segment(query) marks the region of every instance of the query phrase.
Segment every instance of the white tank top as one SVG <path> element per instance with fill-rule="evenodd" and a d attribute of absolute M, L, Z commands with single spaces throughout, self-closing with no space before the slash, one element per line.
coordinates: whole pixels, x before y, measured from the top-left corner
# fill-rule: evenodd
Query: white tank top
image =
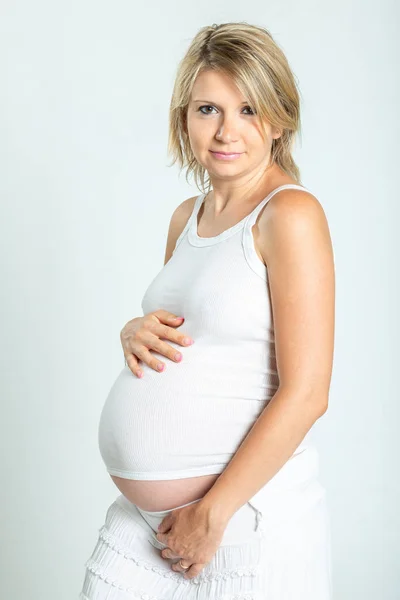
<path fill-rule="evenodd" d="M 303 186 L 288 184 L 275 188 L 253 211 L 238 223 L 216 236 L 204 238 L 197 234 L 197 215 L 205 195 L 196 198 L 193 212 L 178 239 L 172 256 L 155 277 L 145 292 L 142 302 L 143 315 L 162 308 L 186 319 L 179 328 L 194 339 L 194 344 L 187 347 L 167 341 L 183 354 L 182 362 L 176 363 L 152 350 L 152 354 L 166 363 L 164 372 L 159 373 L 142 363 L 143 378 L 137 378 L 125 365 L 111 388 L 101 414 L 99 426 L 99 448 L 108 473 L 124 478 L 143 480 L 164 480 L 185 478 L 222 472 L 279 386 L 279 380 L 275 355 L 274 328 L 267 269 L 256 253 L 253 239 L 252 228 L 261 209 L 279 190 L 291 188 L 307 191 Z M 300 452 L 310 444 L 310 430 L 292 456 Z"/>

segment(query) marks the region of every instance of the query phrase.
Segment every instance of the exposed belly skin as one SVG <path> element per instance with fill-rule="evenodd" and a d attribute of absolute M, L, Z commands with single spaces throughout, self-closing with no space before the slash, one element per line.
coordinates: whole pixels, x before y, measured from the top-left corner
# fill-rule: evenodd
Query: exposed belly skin
<path fill-rule="evenodd" d="M 154 511 L 168 510 L 203 497 L 207 493 L 219 476 L 219 474 L 172 480 L 160 480 L 156 481 L 142 480 L 130 480 L 111 475 L 112 480 L 123 495 L 130 501 L 143 510 Z"/>

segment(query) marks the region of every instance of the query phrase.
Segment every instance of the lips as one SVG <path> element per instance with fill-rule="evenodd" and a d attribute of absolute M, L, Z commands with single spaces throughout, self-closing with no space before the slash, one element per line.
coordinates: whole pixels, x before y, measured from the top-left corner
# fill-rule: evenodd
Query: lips
<path fill-rule="evenodd" d="M 227 155 L 237 155 L 242 153 L 239 152 L 230 152 L 214 151 L 210 151 L 213 153 Z"/>
<path fill-rule="evenodd" d="M 212 153 L 215 160 L 226 162 L 230 162 L 239 159 L 242 153 L 221 153 L 217 151 L 209 151 Z"/>

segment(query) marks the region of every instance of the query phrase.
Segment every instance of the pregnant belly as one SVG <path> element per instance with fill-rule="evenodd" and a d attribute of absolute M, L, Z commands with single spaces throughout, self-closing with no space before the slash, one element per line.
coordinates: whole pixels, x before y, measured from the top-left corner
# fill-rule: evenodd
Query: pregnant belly
<path fill-rule="evenodd" d="M 219 474 L 210 475 L 173 480 L 142 481 L 136 480 L 130 480 L 111 475 L 112 480 L 120 491 L 128 500 L 144 510 L 153 511 L 157 511 L 168 510 L 180 505 L 188 503 L 202 497 L 207 493 L 219 476 Z"/>
<path fill-rule="evenodd" d="M 265 405 L 263 394 L 255 385 L 249 389 L 231 371 L 225 364 L 219 366 L 219 389 L 215 388 L 215 377 L 208 377 L 209 369 L 203 368 L 204 360 L 202 355 L 185 360 L 183 364 L 168 363 L 166 372 L 160 374 L 143 365 L 145 376 L 141 379 L 136 378 L 127 367 L 123 369 L 109 392 L 101 414 L 99 426 L 99 447 L 103 460 L 114 483 L 125 497 L 140 508 L 151 511 L 166 510 L 201 498 L 209 491 L 240 445 Z"/>

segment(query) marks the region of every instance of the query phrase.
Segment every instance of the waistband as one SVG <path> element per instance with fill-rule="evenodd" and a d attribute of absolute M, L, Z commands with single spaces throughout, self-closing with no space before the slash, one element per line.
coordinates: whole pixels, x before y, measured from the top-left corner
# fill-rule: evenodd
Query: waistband
<path fill-rule="evenodd" d="M 166 510 L 158 511 L 148 511 L 140 508 L 135 504 L 131 502 L 122 494 L 114 501 L 119 505 L 125 510 L 129 513 L 133 515 L 137 512 L 139 512 L 143 518 L 149 525 L 152 529 L 156 530 L 159 524 L 166 515 L 172 511 L 189 505 L 199 501 L 201 498 L 195 500 L 182 505 L 176 506 Z"/>
<path fill-rule="evenodd" d="M 164 517 L 172 511 L 189 505 L 198 502 L 201 498 L 195 500 L 182 505 L 171 508 L 167 510 L 159 511 L 150 511 L 144 510 L 140 508 L 135 504 L 136 508 L 145 520 L 153 529 L 153 530 L 157 530 L 159 524 Z"/>
<path fill-rule="evenodd" d="M 231 518 L 224 532 L 221 545 L 237 543 L 242 543 L 248 541 L 253 541 L 259 538 L 261 534 L 261 530 L 259 530 L 259 511 L 250 502 L 246 502 Z M 159 525 L 167 514 L 174 510 L 199 502 L 200 498 L 193 501 L 167 510 L 159 511 L 148 511 L 141 509 L 135 504 L 129 501 L 122 493 L 115 501 L 123 510 L 131 515 L 134 522 L 142 517 L 152 532 L 151 535 L 151 543 L 157 547 L 164 549 L 165 545 L 157 541 L 153 535 L 157 533 Z"/>

